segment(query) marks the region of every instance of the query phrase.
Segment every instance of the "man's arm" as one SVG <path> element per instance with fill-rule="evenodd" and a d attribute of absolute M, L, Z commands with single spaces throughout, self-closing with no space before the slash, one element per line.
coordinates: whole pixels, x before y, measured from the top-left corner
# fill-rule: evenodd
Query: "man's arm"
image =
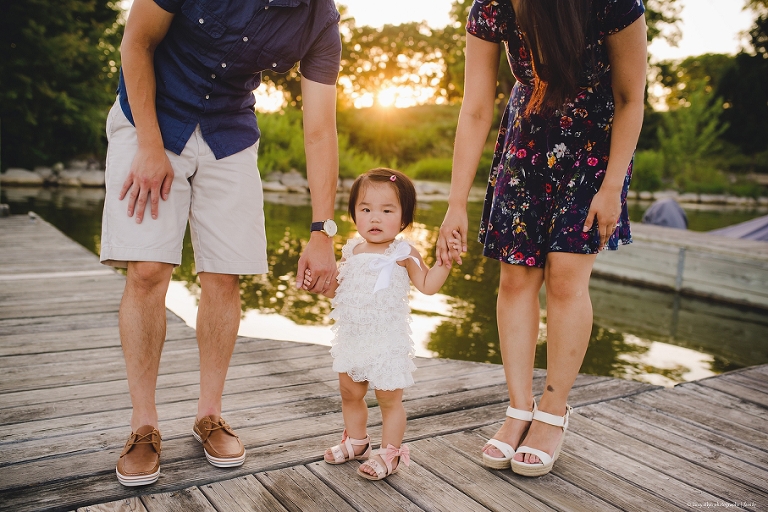
<path fill-rule="evenodd" d="M 147 201 L 150 201 L 152 218 L 157 218 L 159 198 L 167 199 L 173 178 L 173 171 L 165 152 L 157 118 L 155 103 L 156 93 L 156 79 L 154 69 L 154 51 L 167 33 L 174 15 L 161 8 L 151 0 L 135 0 L 132 5 L 121 45 L 122 71 L 133 116 L 138 140 L 138 150 L 131 165 L 130 172 L 120 192 L 120 200 L 128 196 L 128 216 L 136 215 L 136 223 L 142 222 Z"/>
<path fill-rule="evenodd" d="M 307 175 L 311 196 L 313 222 L 333 218 L 339 165 L 336 125 L 336 85 L 328 85 L 315 82 L 302 77 L 301 84 L 303 103 L 304 138 L 307 166 Z M 299 260 L 296 281 L 296 288 L 303 288 L 315 293 L 324 293 L 333 286 L 337 273 L 333 244 L 333 239 L 320 232 L 312 232 L 308 243 Z M 303 283 L 306 269 L 311 271 L 312 282 L 309 286 Z"/>

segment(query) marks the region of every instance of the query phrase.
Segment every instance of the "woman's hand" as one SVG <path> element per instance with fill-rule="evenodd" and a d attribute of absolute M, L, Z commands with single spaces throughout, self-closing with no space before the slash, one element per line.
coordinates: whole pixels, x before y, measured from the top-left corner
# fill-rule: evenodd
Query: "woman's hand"
<path fill-rule="evenodd" d="M 583 233 L 591 230 L 596 221 L 600 237 L 599 251 L 602 251 L 608 240 L 615 232 L 621 211 L 621 189 L 608 189 L 603 186 L 593 198 L 583 229 Z"/>
<path fill-rule="evenodd" d="M 466 207 L 449 207 L 440 229 L 436 247 L 436 262 L 439 266 L 444 264 L 451 268 L 453 260 L 460 265 L 462 265 L 461 254 L 467 251 L 467 227 L 468 223 L 467 216 Z"/>

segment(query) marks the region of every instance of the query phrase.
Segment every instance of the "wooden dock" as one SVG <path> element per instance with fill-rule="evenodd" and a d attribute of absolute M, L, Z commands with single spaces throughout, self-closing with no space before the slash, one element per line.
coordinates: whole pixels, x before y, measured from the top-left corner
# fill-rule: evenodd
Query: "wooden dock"
<path fill-rule="evenodd" d="M 630 283 L 678 292 L 683 294 L 768 310 L 768 243 L 750 240 L 735 239 L 704 233 L 638 223 L 632 223 L 633 243 L 628 247 L 615 251 L 603 251 L 598 257 L 595 264 L 593 274 Z"/>
<path fill-rule="evenodd" d="M 768 510 L 768 364 L 668 389 L 618 379 L 581 375 L 570 397 L 575 411 L 562 455 L 552 474 L 536 479 L 521 478 L 508 471 L 489 471 L 480 464 L 480 449 L 501 423 L 508 398 L 501 366 L 439 359 L 418 359 L 415 386 L 405 392 L 405 405 L 409 419 L 406 437 L 412 452 L 412 465 L 383 482 L 370 483 L 353 475 L 358 463 L 330 466 L 321 461 L 323 449 L 337 442 L 343 427 L 336 381 L 327 347 L 273 340 L 241 338 L 236 346 L 225 391 L 225 416 L 247 446 L 248 456 L 243 467 L 227 470 L 210 467 L 191 432 L 198 388 L 198 358 L 194 331 L 170 312 L 157 396 L 163 439 L 160 481 L 145 488 L 125 488 L 117 482 L 113 469 L 129 431 L 130 404 L 117 328 L 117 311 L 125 278 L 98 263 L 96 257 L 37 217 L 17 216 L 0 220 L 0 511 L 46 510 L 79 511 L 401 510 L 660 511 L 727 507 L 742 510 Z M 374 406 L 370 415 L 372 438 L 380 437 L 380 414 Z M 535 388 L 541 389 L 545 372 L 536 371 Z"/>

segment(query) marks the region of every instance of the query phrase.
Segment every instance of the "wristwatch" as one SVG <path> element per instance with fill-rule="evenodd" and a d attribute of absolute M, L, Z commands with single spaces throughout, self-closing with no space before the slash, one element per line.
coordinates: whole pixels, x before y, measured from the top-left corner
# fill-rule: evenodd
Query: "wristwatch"
<path fill-rule="evenodd" d="M 311 222 L 310 232 L 318 231 L 322 232 L 329 237 L 333 237 L 337 232 L 337 225 L 333 219 L 327 219 L 327 220 L 315 222 Z"/>

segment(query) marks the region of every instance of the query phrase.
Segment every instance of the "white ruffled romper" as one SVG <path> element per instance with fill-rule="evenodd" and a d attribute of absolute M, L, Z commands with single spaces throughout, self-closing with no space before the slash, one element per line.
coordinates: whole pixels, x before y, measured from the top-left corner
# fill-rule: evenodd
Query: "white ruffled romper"
<path fill-rule="evenodd" d="M 358 236 L 348 241 L 342 249 L 343 262 L 340 266 L 338 278 L 340 284 L 332 301 L 333 309 L 329 317 L 336 320 L 332 328 L 335 335 L 330 352 L 334 359 L 333 370 L 339 373 L 346 373 L 356 382 L 368 381 L 373 389 L 394 390 L 411 386 L 414 382 L 412 374 L 416 367 L 412 360 L 415 355 L 414 343 L 411 338 L 409 297 L 410 281 L 406 268 L 397 264 L 398 260 L 408 259 L 411 247 L 407 240 L 395 239 L 383 254 L 362 253 L 355 255 L 352 250 L 365 239 Z"/>

